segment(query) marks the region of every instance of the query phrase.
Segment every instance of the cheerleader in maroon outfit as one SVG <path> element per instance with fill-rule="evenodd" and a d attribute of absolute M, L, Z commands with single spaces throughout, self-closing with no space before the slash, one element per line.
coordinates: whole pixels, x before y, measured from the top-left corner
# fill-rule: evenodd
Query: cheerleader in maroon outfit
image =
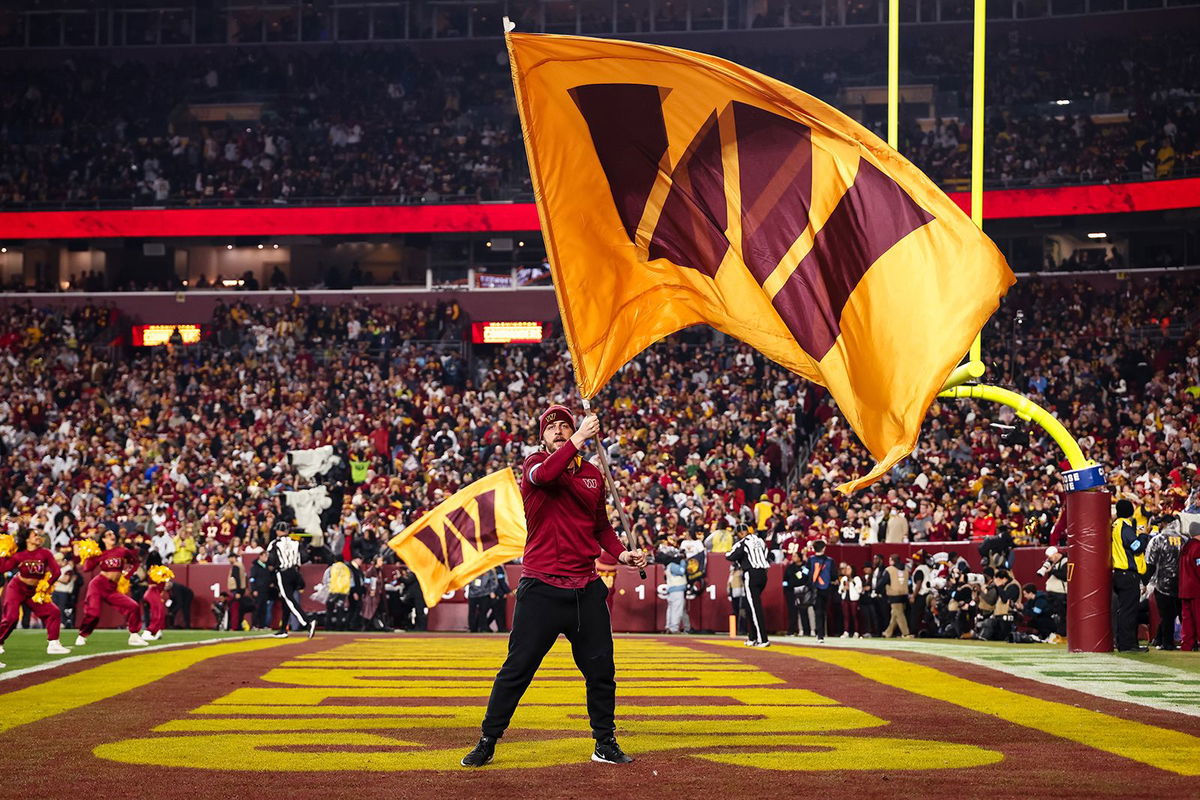
<path fill-rule="evenodd" d="M 0 607 L 0 653 L 4 653 L 3 644 L 19 621 L 22 606 L 28 606 L 35 616 L 42 620 L 46 630 L 48 639 L 47 653 L 53 655 L 66 654 L 71 651 L 60 643 L 61 612 L 52 602 L 41 602 L 37 587 L 49 574 L 48 585 L 53 585 L 60 575 L 60 569 L 51 552 L 43 547 L 44 535 L 39 531 L 29 531 L 23 546 L 11 555 L 0 559 L 0 574 L 16 569 L 17 573 L 4 589 Z"/>
<path fill-rule="evenodd" d="M 161 632 L 165 626 L 166 614 L 166 604 L 163 595 L 169 590 L 174 574 L 168 567 L 157 565 L 150 567 L 147 573 L 149 585 L 143 598 L 149 609 L 149 622 L 147 627 L 141 634 L 146 641 L 152 641 L 161 638 Z"/>
<path fill-rule="evenodd" d="M 136 571 L 140 559 L 136 552 L 128 548 L 117 546 L 117 535 L 109 529 L 102 535 L 103 552 L 86 559 L 83 566 L 84 571 L 99 569 L 99 573 L 92 578 L 87 587 L 82 616 L 75 645 L 83 646 L 99 622 L 102 603 L 108 603 L 126 616 L 129 634 L 128 645 L 133 646 L 144 646 L 148 643 L 140 634 L 142 617 L 140 605 L 130 597 L 118 591 L 118 583 L 123 574 L 127 578 Z"/>

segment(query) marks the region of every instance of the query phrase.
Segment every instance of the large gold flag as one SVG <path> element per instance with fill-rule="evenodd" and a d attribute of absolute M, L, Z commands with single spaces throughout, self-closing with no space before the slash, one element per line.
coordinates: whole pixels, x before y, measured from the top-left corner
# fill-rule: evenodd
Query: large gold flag
<path fill-rule="evenodd" d="M 427 606 L 434 607 L 445 593 L 461 588 L 485 571 L 523 555 L 527 532 L 523 503 L 518 485 L 511 469 L 504 469 L 483 478 L 460 490 L 391 539 L 388 544 L 418 577 Z"/>
<path fill-rule="evenodd" d="M 846 420 L 879 462 L 870 474 L 840 487 L 847 491 L 871 483 L 914 448 L 925 411 L 1015 278 L 996 247 L 942 191 L 897 152 L 838 110 L 783 83 L 719 58 L 663 46 L 566 36 L 509 34 L 507 38 L 517 102 L 564 329 L 581 393 L 591 398 L 622 365 L 658 339 L 692 324 L 706 323 L 749 344 L 784 367 L 829 388 Z"/>

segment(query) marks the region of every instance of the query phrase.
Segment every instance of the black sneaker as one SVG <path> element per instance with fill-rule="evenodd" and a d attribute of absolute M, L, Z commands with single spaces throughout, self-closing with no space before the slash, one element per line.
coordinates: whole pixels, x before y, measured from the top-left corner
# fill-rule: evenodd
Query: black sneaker
<path fill-rule="evenodd" d="M 635 760 L 623 752 L 613 736 L 609 736 L 605 738 L 596 740 L 596 746 L 590 760 L 603 763 L 620 764 L 630 763 Z"/>
<path fill-rule="evenodd" d="M 483 735 L 473 749 L 460 760 L 461 765 L 467 767 L 480 767 L 491 763 L 493 759 L 497 738 Z"/>

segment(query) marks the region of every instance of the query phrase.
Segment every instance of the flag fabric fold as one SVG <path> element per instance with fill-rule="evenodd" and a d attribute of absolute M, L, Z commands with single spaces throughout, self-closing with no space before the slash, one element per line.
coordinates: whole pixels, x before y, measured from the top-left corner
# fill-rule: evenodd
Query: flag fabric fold
<path fill-rule="evenodd" d="M 622 365 L 661 337 L 700 322 L 737 337 L 784 367 L 829 389 L 845 418 L 878 462 L 872 472 L 841 487 L 845 492 L 871 483 L 914 448 L 926 409 L 1015 278 L 995 246 L 948 197 L 913 165 L 852 119 L 802 91 L 722 59 L 669 47 L 570 36 L 507 34 L 510 63 L 538 207 L 565 332 L 580 392 L 590 399 Z"/>
<path fill-rule="evenodd" d="M 416 575 L 428 607 L 433 608 L 446 593 L 459 589 L 487 570 L 522 556 L 527 534 L 523 503 L 513 470 L 505 469 L 484 477 L 457 492 L 392 538 L 388 544 Z"/>

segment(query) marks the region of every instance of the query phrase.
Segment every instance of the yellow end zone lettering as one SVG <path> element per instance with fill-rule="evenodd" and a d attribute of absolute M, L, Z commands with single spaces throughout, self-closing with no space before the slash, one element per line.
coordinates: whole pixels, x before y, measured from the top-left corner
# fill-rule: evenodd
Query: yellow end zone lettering
<path fill-rule="evenodd" d="M 157 735 L 103 744 L 93 751 L 101 758 L 139 765 L 263 771 L 399 771 L 453 768 L 463 748 L 446 749 L 421 741 L 426 730 L 460 730 L 465 744 L 477 733 L 493 675 L 504 657 L 503 642 L 439 639 L 397 642 L 359 641 L 284 662 L 261 677 L 273 686 L 239 688 L 153 730 Z M 670 644 L 618 642 L 621 742 L 634 753 L 675 751 L 709 762 L 773 770 L 893 769 L 899 753 L 922 753 L 921 763 L 947 769 L 992 764 L 1004 758 L 1000 752 L 954 743 L 831 733 L 876 730 L 889 722 L 810 690 L 785 686 L 785 680 L 745 662 Z M 590 751 L 584 686 L 561 645 L 550 654 L 514 717 L 513 726 L 536 734 L 508 742 L 497 754 L 495 768 L 528 769 L 576 762 Z M 464 656 L 455 670 L 455 654 Z"/>

